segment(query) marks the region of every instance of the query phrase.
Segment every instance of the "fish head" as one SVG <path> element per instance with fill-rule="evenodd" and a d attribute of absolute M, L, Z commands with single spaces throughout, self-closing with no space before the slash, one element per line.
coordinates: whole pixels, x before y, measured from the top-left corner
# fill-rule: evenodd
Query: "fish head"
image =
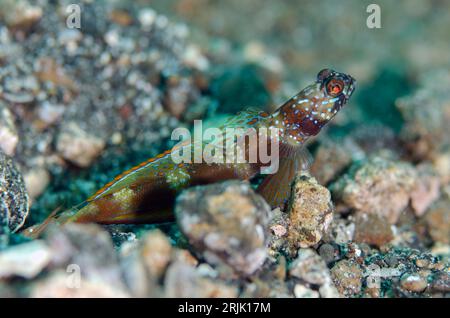
<path fill-rule="evenodd" d="M 317 135 L 320 131 L 339 111 L 348 102 L 354 91 L 356 82 L 354 78 L 349 75 L 329 69 L 324 69 L 318 73 L 316 81 L 305 88 L 299 93 L 288 101 L 275 113 L 275 117 L 280 117 L 280 121 L 288 136 L 295 140 L 304 141 L 306 137 Z"/>
<path fill-rule="evenodd" d="M 323 69 L 318 73 L 316 83 L 316 89 L 320 91 L 320 100 L 316 100 L 317 110 L 321 118 L 328 116 L 332 117 L 345 105 L 352 95 L 355 89 L 356 81 L 352 76 L 329 69 Z"/>

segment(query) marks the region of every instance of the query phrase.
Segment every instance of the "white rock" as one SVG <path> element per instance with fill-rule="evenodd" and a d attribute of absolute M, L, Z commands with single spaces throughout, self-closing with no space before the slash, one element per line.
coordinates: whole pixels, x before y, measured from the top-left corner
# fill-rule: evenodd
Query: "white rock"
<path fill-rule="evenodd" d="M 40 273 L 49 263 L 51 259 L 51 252 L 48 246 L 42 241 L 37 240 L 31 242 L 8 248 L 0 253 L 0 279 L 18 276 L 29 279 L 34 277 Z"/>

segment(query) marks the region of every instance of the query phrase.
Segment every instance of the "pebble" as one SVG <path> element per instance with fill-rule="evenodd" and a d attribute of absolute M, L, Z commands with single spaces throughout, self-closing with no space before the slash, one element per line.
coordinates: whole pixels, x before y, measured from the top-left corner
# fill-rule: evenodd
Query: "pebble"
<path fill-rule="evenodd" d="M 355 228 L 355 223 L 351 220 L 342 218 L 339 214 L 335 214 L 328 231 L 325 234 L 323 238 L 324 241 L 329 243 L 344 244 L 349 242 L 353 240 L 354 236 Z"/>
<path fill-rule="evenodd" d="M 171 259 L 172 251 L 172 247 L 169 240 L 166 235 L 159 230 L 155 230 L 146 234 L 141 240 L 141 253 L 144 264 L 149 274 L 157 279 L 161 277 L 164 273 Z"/>
<path fill-rule="evenodd" d="M 379 247 L 390 242 L 390 241 L 394 239 L 394 234 L 391 226 L 385 217 L 380 216 L 376 214 L 358 213 L 355 219 L 355 226 L 354 241 L 358 243 L 365 243 Z"/>
<path fill-rule="evenodd" d="M 71 279 L 70 275 L 74 275 L 74 273 L 69 274 L 65 271 L 59 270 L 42 279 L 38 280 L 31 284 L 30 288 L 29 297 L 34 298 L 123 298 L 130 297 L 129 293 L 126 290 L 118 288 L 106 281 L 98 281 L 94 279 L 88 279 L 83 276 L 79 279 Z"/>
<path fill-rule="evenodd" d="M 12 159 L 0 151 L 0 241 L 5 241 L 5 235 L 15 232 L 22 227 L 28 214 L 29 208 L 29 199 L 22 176 Z"/>
<path fill-rule="evenodd" d="M 317 179 L 320 184 L 325 185 L 337 177 L 352 161 L 352 148 L 357 147 L 349 138 L 342 143 L 337 143 L 336 141 L 325 139 L 320 144 L 315 154 L 315 159 L 311 167 L 311 174 Z"/>
<path fill-rule="evenodd" d="M 122 273 L 123 278 L 128 290 L 133 297 L 161 297 L 161 290 L 157 284 L 156 277 L 150 276 L 142 255 L 140 245 L 136 240 L 132 242 L 126 242 L 121 245 L 119 254 Z"/>
<path fill-rule="evenodd" d="M 43 14 L 43 9 L 36 5 L 32 5 L 30 1 L 26 0 L 16 1 L 5 2 L 1 11 L 8 12 L 8 14 L 0 14 L 1 17 L 4 18 L 7 25 L 12 28 L 17 28 L 25 30 L 29 29 L 32 26 L 38 21 L 40 20 Z"/>
<path fill-rule="evenodd" d="M 277 208 L 271 211 L 271 219 L 269 225 L 270 233 L 268 246 L 269 250 L 269 254 L 273 257 L 277 257 L 280 253 L 283 254 L 287 253 L 289 254 L 297 251 L 289 251 L 287 241 L 286 239 L 287 237 L 289 225 L 288 215 L 279 208 Z"/>
<path fill-rule="evenodd" d="M 339 298 L 343 297 L 341 295 L 332 281 L 328 282 L 330 283 L 326 283 L 319 288 L 319 293 L 322 298 Z"/>
<path fill-rule="evenodd" d="M 56 148 L 63 158 L 81 167 L 89 167 L 92 163 L 102 152 L 105 147 L 105 142 L 101 139 L 81 129 L 74 121 L 66 125 L 58 136 Z"/>
<path fill-rule="evenodd" d="M 319 292 L 316 291 L 309 288 L 305 286 L 300 284 L 296 284 L 294 288 L 294 294 L 296 298 L 319 298 Z"/>
<path fill-rule="evenodd" d="M 248 183 L 235 181 L 229 181 L 221 183 L 187 189 L 178 196 L 175 210 L 176 218 L 181 230 L 194 248 L 208 263 L 232 268 L 237 272 L 243 275 L 250 275 L 262 266 L 267 256 L 266 246 L 268 239 L 268 227 L 271 209 L 261 196 L 255 194 Z"/>
<path fill-rule="evenodd" d="M 139 9 L 138 19 L 142 26 L 146 29 L 152 26 L 157 16 L 156 12 L 153 9 L 149 8 L 144 8 L 140 10 Z"/>
<path fill-rule="evenodd" d="M 51 261 L 53 267 L 65 267 L 71 264 L 75 264 L 82 270 L 83 278 L 89 281 L 105 282 L 109 286 L 115 286 L 120 290 L 124 289 L 125 285 L 122 279 L 121 270 L 118 257 L 116 254 L 111 237 L 109 233 L 96 224 L 87 224 L 69 223 L 61 227 L 53 228 L 49 229 L 46 241 L 52 251 L 53 256 Z"/>
<path fill-rule="evenodd" d="M 4 104 L 4 103 L 0 101 L 0 151 L 3 151 L 6 155 L 13 156 L 15 153 L 17 145 L 19 141 L 19 138 L 16 126 L 14 122 L 13 117 L 11 113 L 8 108 Z"/>
<path fill-rule="evenodd" d="M 34 241 L 25 243 L 12 247 L 0 252 L 0 280 L 13 277 L 20 277 L 28 279 L 36 277 L 50 262 L 52 253 L 49 247 L 42 241 L 36 240 Z"/>
<path fill-rule="evenodd" d="M 318 252 L 321 257 L 326 263 L 327 265 L 330 264 L 338 259 L 339 253 L 338 249 L 336 248 L 331 244 L 326 243 L 321 245 Z"/>
<path fill-rule="evenodd" d="M 50 175 L 46 168 L 42 168 L 37 167 L 25 173 L 23 178 L 25 183 L 26 188 L 31 202 L 33 201 L 42 194 L 48 185 L 50 181 Z"/>
<path fill-rule="evenodd" d="M 358 295 L 362 290 L 362 286 L 363 272 L 360 266 L 355 262 L 351 260 L 341 260 L 332 267 L 331 272 L 331 276 L 334 283 L 336 287 L 340 293 L 347 297 L 354 296 Z"/>
<path fill-rule="evenodd" d="M 234 298 L 238 296 L 238 291 L 236 287 L 231 285 L 226 284 L 216 279 L 211 279 L 207 277 L 202 277 L 200 273 L 193 267 L 182 263 L 181 264 L 177 262 L 170 265 L 167 271 L 164 282 L 165 293 L 165 297 L 188 298 Z"/>
<path fill-rule="evenodd" d="M 308 283 L 318 285 L 323 285 L 331 281 L 329 271 L 327 266 L 323 259 L 311 248 L 305 249 L 299 249 L 297 258 L 293 261 L 289 267 L 289 274 L 294 277 L 298 278 Z"/>
<path fill-rule="evenodd" d="M 417 165 L 418 176 L 414 187 L 411 193 L 411 206 L 416 216 L 420 217 L 425 213 L 432 203 L 438 199 L 440 195 L 440 180 L 437 174 L 433 170 L 430 166 L 426 165 Z"/>
<path fill-rule="evenodd" d="M 446 293 L 450 293 L 450 274 L 447 270 L 447 272 L 441 272 L 435 275 L 429 288 L 433 291 Z"/>
<path fill-rule="evenodd" d="M 299 248 L 305 248 L 317 244 L 327 230 L 333 218 L 333 204 L 331 200 L 331 196 L 329 190 L 317 183 L 316 179 L 305 175 L 300 175 L 295 178 L 293 188 L 292 198 L 289 208 L 289 219 L 290 223 L 288 231 L 288 239 L 289 245 L 295 249 Z"/>
<path fill-rule="evenodd" d="M 440 179 L 441 185 L 450 184 L 450 150 L 448 151 L 444 151 L 439 153 L 435 155 L 432 161 L 432 164 L 436 172 Z"/>
<path fill-rule="evenodd" d="M 420 275 L 416 273 L 407 273 L 401 276 L 400 282 L 401 286 L 406 290 L 412 292 L 422 292 L 426 289 L 428 284 L 426 278 L 425 278 Z"/>
<path fill-rule="evenodd" d="M 446 198 L 442 198 L 431 206 L 429 210 L 423 217 L 428 229 L 428 233 L 435 242 L 439 242 L 445 244 L 450 244 L 450 199 Z"/>
<path fill-rule="evenodd" d="M 359 212 L 372 213 L 385 218 L 392 224 L 396 223 L 400 215 L 407 206 L 410 200 L 410 193 L 415 185 L 417 175 L 415 170 L 409 163 L 396 161 L 376 156 L 360 163 L 355 163 L 346 174 L 334 183 L 331 187 L 332 192 L 335 197 L 349 208 L 357 210 Z"/>

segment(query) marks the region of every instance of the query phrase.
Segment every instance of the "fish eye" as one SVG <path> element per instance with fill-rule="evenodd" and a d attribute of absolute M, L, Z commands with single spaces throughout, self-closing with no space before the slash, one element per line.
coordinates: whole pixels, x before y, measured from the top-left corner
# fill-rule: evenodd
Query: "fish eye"
<path fill-rule="evenodd" d="M 343 91 L 344 85 L 343 81 L 336 79 L 332 79 L 327 82 L 326 87 L 327 93 L 332 96 L 335 97 L 338 95 Z"/>

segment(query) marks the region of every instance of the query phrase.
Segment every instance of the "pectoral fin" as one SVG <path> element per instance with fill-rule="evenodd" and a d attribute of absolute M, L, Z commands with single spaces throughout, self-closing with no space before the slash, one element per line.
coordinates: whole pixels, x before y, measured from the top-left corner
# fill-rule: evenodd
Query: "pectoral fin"
<path fill-rule="evenodd" d="M 280 145 L 280 153 L 279 168 L 276 173 L 268 175 L 258 187 L 257 192 L 262 195 L 272 208 L 281 207 L 279 208 L 284 209 L 290 197 L 292 181 L 298 172 L 308 170 L 312 162 L 312 157 L 306 147 L 300 147 L 296 148 L 292 146 L 282 144 L 284 145 Z"/>

